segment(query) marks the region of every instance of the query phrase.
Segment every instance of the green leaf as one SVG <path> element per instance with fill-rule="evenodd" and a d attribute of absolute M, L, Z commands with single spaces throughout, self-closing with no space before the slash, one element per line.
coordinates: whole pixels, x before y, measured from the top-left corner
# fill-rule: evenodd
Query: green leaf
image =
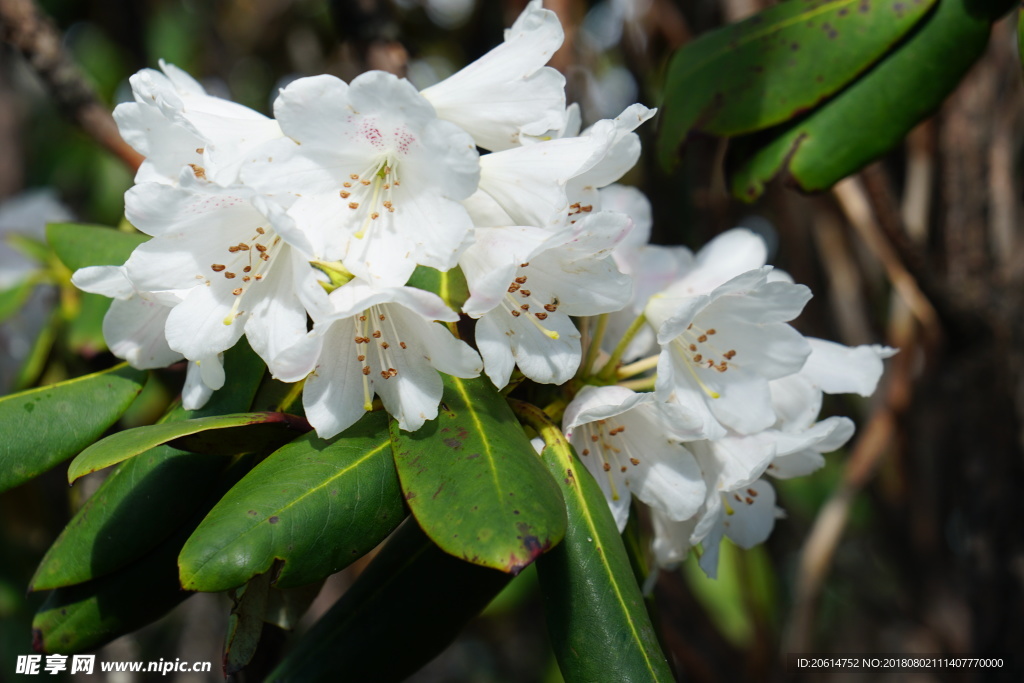
<path fill-rule="evenodd" d="M 111 573 L 148 552 L 171 534 L 206 499 L 221 473 L 229 463 L 226 459 L 188 453 L 162 445 L 128 461 L 117 468 L 79 510 L 47 552 L 30 583 L 30 590 L 41 590 L 82 583 Z"/>
<path fill-rule="evenodd" d="M 94 441 L 116 421 L 141 391 L 148 374 L 121 364 L 111 369 L 67 381 L 14 394 L 0 399 L 0 491 L 12 488 L 48 470 Z"/>
<path fill-rule="evenodd" d="M 407 286 L 414 287 L 437 294 L 451 308 L 456 311 L 460 310 L 470 296 L 467 282 L 463 273 L 458 266 L 444 272 L 425 266 L 418 266 L 408 281 Z"/>
<path fill-rule="evenodd" d="M 245 585 L 228 593 L 233 602 L 225 640 L 224 665 L 225 673 L 230 676 L 242 670 L 251 660 L 256 651 L 263 628 L 264 616 L 267 609 L 271 578 L 269 573 L 255 577 Z"/>
<path fill-rule="evenodd" d="M 229 459 L 185 453 L 164 445 L 120 464 L 78 511 L 48 551 L 31 584 L 36 589 L 70 585 L 97 578 L 125 566 L 150 551 L 185 523 L 194 510 L 203 504 L 224 469 L 230 463 Z M 225 354 L 226 383 L 201 410 L 189 412 L 177 407 L 166 416 L 165 422 L 248 409 L 262 377 L 263 363 L 244 341 Z"/>
<path fill-rule="evenodd" d="M 275 412 L 258 412 L 215 416 L 143 426 L 119 432 L 99 441 L 80 453 L 69 466 L 68 479 L 70 484 L 82 476 L 118 463 L 160 445 L 172 442 L 176 446 L 210 455 L 235 455 L 243 453 L 269 450 L 289 441 L 299 432 L 309 430 L 308 423 L 302 418 Z M 204 433 L 204 438 L 188 438 L 199 433 L 226 430 L 217 438 Z"/>
<path fill-rule="evenodd" d="M 259 574 L 269 571 L 276 559 L 284 563 L 274 580 L 278 587 L 297 586 L 317 581 L 347 566 L 381 542 L 406 515 L 391 453 L 386 414 L 370 413 L 352 427 L 331 440 L 320 439 L 313 434 L 305 435 L 267 457 L 217 504 L 189 540 L 179 559 L 181 584 L 188 589 L 215 591 L 239 586 Z"/>
<path fill-rule="evenodd" d="M 46 232 L 48 241 L 61 261 L 72 271 L 88 266 L 101 265 L 120 265 L 124 263 L 136 246 L 148 240 L 149 236 L 137 233 L 128 233 L 104 226 L 72 223 L 56 223 L 47 225 Z"/>
<path fill-rule="evenodd" d="M 552 645 L 566 681 L 674 681 L 673 676 L 661 651 L 614 518 L 600 488 L 556 426 L 538 408 L 516 401 L 517 413 L 541 434 L 547 444 L 541 458 L 561 487 L 568 511 L 568 528 L 564 542 L 538 560 L 537 567 Z"/>
<path fill-rule="evenodd" d="M 753 201 L 763 192 L 765 183 L 781 174 L 787 183 L 807 192 L 826 189 L 898 145 L 909 131 L 938 107 L 984 50 L 990 33 L 990 21 L 975 10 L 973 0 L 942 0 L 935 12 L 926 18 L 909 38 L 872 70 L 828 102 L 796 123 L 733 141 L 727 165 L 731 194 L 742 201 Z"/>
<path fill-rule="evenodd" d="M 392 442 L 396 464 L 404 493 L 412 512 L 429 537 L 445 551 L 471 562 L 516 574 L 557 543 L 565 535 L 565 508 L 557 487 L 540 462 L 530 442 L 505 401 L 486 378 L 464 379 L 444 376 L 445 388 L 438 417 L 413 433 L 402 431 L 392 422 Z"/>
<path fill-rule="evenodd" d="M 116 571 L 86 583 L 56 589 L 49 595 L 33 621 L 33 643 L 43 652 L 68 654 L 96 648 L 118 637 L 150 623 L 190 596 L 178 583 L 176 558 L 186 539 L 215 501 L 252 466 L 254 455 L 238 459 L 216 482 L 215 490 L 193 514 L 185 516 L 174 533 L 162 541 L 150 552 Z"/>
<path fill-rule="evenodd" d="M 669 166 L 679 146 L 693 130 L 728 137 L 763 129 L 788 120 L 811 109 L 855 79 L 894 46 L 931 8 L 937 0 L 788 0 L 742 21 L 716 30 L 688 43 L 673 56 L 668 72 L 659 147 L 662 162 Z"/>
<path fill-rule="evenodd" d="M 461 561 L 443 552 L 427 537 L 412 519 L 399 529 L 345 594 L 295 646 L 268 677 L 267 681 L 307 683 L 338 681 L 373 681 L 379 683 L 404 680 L 444 650 L 469 620 L 478 614 L 510 582 L 510 575 Z"/>

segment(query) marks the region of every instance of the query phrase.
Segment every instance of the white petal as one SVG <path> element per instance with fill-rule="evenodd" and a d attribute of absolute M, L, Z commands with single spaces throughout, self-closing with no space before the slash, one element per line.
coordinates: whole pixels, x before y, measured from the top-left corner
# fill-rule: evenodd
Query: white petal
<path fill-rule="evenodd" d="M 529 260 L 541 245 L 550 237 L 550 233 L 540 228 L 511 226 L 496 228 L 477 228 L 474 232 L 474 241 L 461 256 L 459 264 L 466 278 L 471 295 L 463 307 L 464 312 L 473 317 L 479 317 L 491 310 L 504 298 L 520 264 Z"/>
<path fill-rule="evenodd" d="M 553 12 L 541 9 L 539 0 L 531 3 L 506 34 L 504 43 L 447 79 L 423 91 L 422 95 L 433 104 L 440 117 L 453 122 L 469 132 L 479 146 L 496 152 L 520 144 L 520 130 L 527 126 L 531 133 L 559 128 L 563 125 L 565 108 L 564 79 L 557 71 L 543 66 L 562 43 L 563 35 L 557 16 Z"/>
<path fill-rule="evenodd" d="M 127 361 L 134 367 L 144 369 L 165 367 L 181 359 L 181 354 L 169 348 L 165 336 L 165 323 L 171 309 L 160 304 L 137 297 L 133 297 L 124 300 L 114 299 L 103 321 L 103 334 L 109 348 L 114 355 Z"/>
<path fill-rule="evenodd" d="M 135 294 L 135 289 L 128 277 L 123 266 L 90 266 L 77 270 L 72 276 L 71 281 L 75 286 L 84 291 L 117 299 L 127 299 Z"/>
<path fill-rule="evenodd" d="M 601 210 L 626 214 L 633 220 L 634 228 L 626 238 L 622 241 L 621 246 L 639 247 L 647 245 L 650 239 L 651 228 L 653 224 L 652 209 L 649 199 L 638 188 L 617 184 L 613 184 L 603 188 L 600 192 Z"/>
<path fill-rule="evenodd" d="M 349 100 L 349 85 L 336 77 L 324 74 L 316 76 L 296 79 L 280 92 L 274 103 L 274 114 L 285 134 L 300 143 L 331 136 L 341 141 L 347 132 L 343 117 L 351 112 Z"/>
<path fill-rule="evenodd" d="M 567 436 L 571 437 L 574 429 L 579 425 L 618 415 L 642 403 L 648 403 L 656 400 L 652 394 L 635 392 L 627 388 L 613 385 L 601 387 L 585 386 L 566 407 L 563 414 L 562 427 Z"/>
<path fill-rule="evenodd" d="M 480 190 L 488 194 L 506 211 L 516 224 L 543 227 L 555 227 L 564 223 L 569 203 L 564 185 L 596 156 L 600 156 L 609 143 L 607 138 L 594 137 L 557 139 L 482 156 L 480 160 Z"/>
<path fill-rule="evenodd" d="M 651 517 L 654 536 L 652 548 L 657 566 L 664 569 L 674 570 L 687 558 L 690 547 L 689 538 L 696 523 L 695 518 L 682 522 L 674 522 L 656 511 L 652 511 Z"/>
<path fill-rule="evenodd" d="M 808 339 L 812 352 L 806 363 L 802 372 L 826 393 L 832 394 L 843 393 L 855 393 L 866 397 L 873 394 L 883 371 L 882 359 L 890 357 L 895 354 L 896 350 L 888 347 L 872 346 L 847 347 L 838 343 L 817 339 Z"/>
<path fill-rule="evenodd" d="M 330 325 L 324 335 L 324 345 L 328 352 L 320 354 L 314 370 L 306 380 L 303 390 L 303 404 L 306 417 L 322 439 L 331 438 L 358 421 L 365 412 L 361 365 L 356 359 L 356 354 L 339 350 L 351 348 L 355 327 L 350 321 L 339 321 Z"/>
<path fill-rule="evenodd" d="M 283 256 L 262 282 L 258 299 L 253 291 L 249 296 L 254 296 L 245 325 L 245 333 L 254 351 L 269 365 L 271 359 L 306 335 L 307 314 L 296 293 L 296 280 L 301 274 L 294 272 L 305 265 L 301 258 L 290 259 Z M 311 276 L 307 265 L 304 275 Z"/>
<path fill-rule="evenodd" d="M 183 301 L 171 310 L 165 327 L 168 345 L 189 359 L 202 358 L 222 352 L 233 346 L 244 332 L 245 319 L 231 319 L 230 314 L 233 302 L 230 293 L 211 287 L 198 286 L 191 289 Z"/>
<path fill-rule="evenodd" d="M 767 540 L 775 524 L 775 492 L 771 484 L 763 480 L 757 480 L 740 491 L 735 491 L 725 494 L 727 509 L 723 524 L 726 535 L 741 548 L 749 549 Z"/>
<path fill-rule="evenodd" d="M 482 357 L 486 374 L 498 389 L 504 388 L 508 383 L 515 365 L 510 343 L 505 335 L 506 330 L 499 327 L 495 318 L 491 316 L 484 316 L 478 322 L 475 329 L 475 340 L 479 351 Z"/>

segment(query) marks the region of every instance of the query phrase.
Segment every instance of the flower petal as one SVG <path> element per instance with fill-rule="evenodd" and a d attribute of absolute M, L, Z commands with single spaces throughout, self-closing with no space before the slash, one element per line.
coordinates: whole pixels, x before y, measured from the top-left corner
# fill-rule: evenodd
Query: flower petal
<path fill-rule="evenodd" d="M 556 14 L 540 8 L 540 0 L 534 0 L 505 34 L 505 42 L 452 76 L 422 92 L 423 96 L 432 103 L 441 118 L 451 121 L 469 132 L 479 146 L 492 151 L 504 150 L 520 144 L 520 133 L 525 126 L 533 133 L 559 128 L 564 124 L 565 112 L 564 77 L 553 69 L 543 66 L 560 46 L 564 36 Z"/>

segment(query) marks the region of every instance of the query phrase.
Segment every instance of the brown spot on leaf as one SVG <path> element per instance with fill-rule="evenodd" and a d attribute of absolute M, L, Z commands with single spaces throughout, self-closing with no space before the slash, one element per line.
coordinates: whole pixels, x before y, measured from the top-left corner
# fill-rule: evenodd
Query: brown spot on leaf
<path fill-rule="evenodd" d="M 267 521 L 271 524 L 275 524 L 279 522 L 279 517 L 275 515 L 276 516 L 271 516 Z"/>

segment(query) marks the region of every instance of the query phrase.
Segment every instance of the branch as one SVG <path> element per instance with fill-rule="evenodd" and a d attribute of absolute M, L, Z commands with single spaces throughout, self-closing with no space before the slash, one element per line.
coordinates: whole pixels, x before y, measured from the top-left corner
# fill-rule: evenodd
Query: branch
<path fill-rule="evenodd" d="M 12 45 L 21 53 L 47 86 L 60 112 L 78 125 L 91 137 L 126 164 L 134 172 L 144 159 L 122 139 L 107 107 L 101 102 L 81 71 L 62 47 L 60 34 L 53 21 L 40 10 L 33 0 L 0 0 L 0 39 Z"/>

